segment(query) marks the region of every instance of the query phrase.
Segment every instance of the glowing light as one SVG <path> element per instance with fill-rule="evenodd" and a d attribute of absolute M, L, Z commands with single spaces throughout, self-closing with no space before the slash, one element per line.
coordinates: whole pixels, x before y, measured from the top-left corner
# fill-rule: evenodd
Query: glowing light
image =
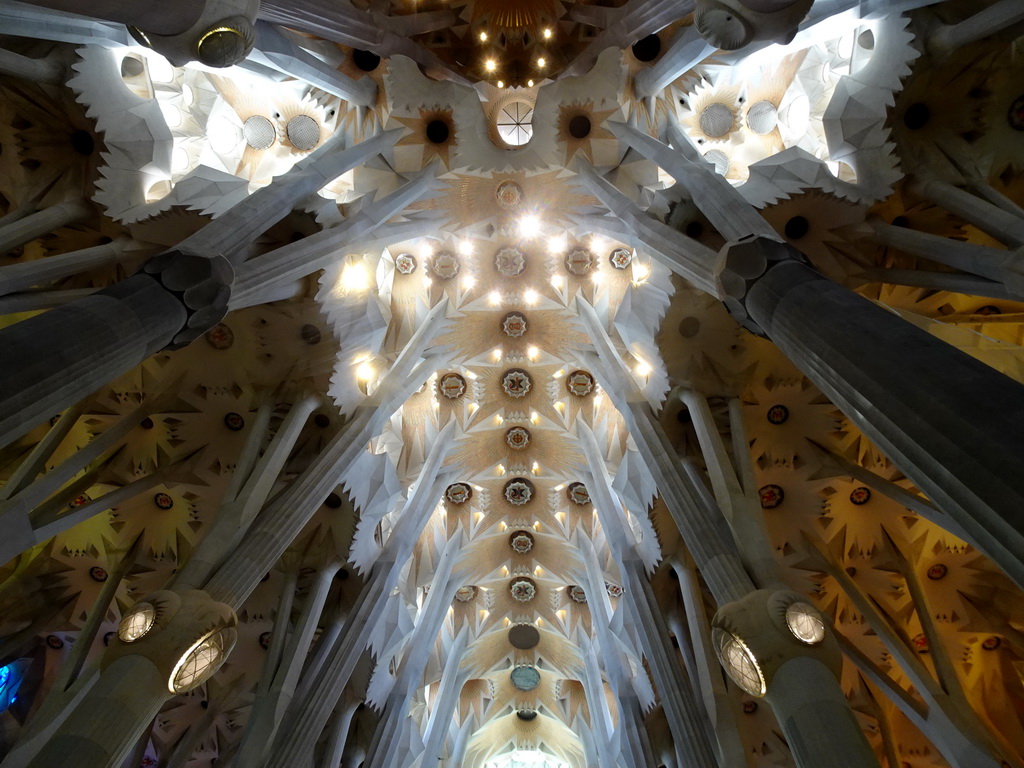
<path fill-rule="evenodd" d="M 482 42 L 487 40 L 488 38 L 486 31 L 481 31 L 479 34 L 479 38 Z"/>
<path fill-rule="evenodd" d="M 554 236 L 548 239 L 547 244 L 548 252 L 555 255 L 563 253 L 567 247 L 567 243 L 565 235 L 560 235 Z"/>
<path fill-rule="evenodd" d="M 502 416 L 500 415 L 495 415 L 495 423 L 500 426 L 503 422 L 504 420 Z"/>
<path fill-rule="evenodd" d="M 528 87 L 532 87 L 534 86 L 534 82 L 531 78 L 527 83 Z"/>
<path fill-rule="evenodd" d="M 545 28 L 542 32 L 544 39 L 551 39 L 553 35 L 553 31 L 549 28 Z"/>
<path fill-rule="evenodd" d="M 649 375 L 652 370 L 650 366 L 645 361 L 640 361 L 634 369 L 636 374 L 641 377 L 645 377 Z"/>
<path fill-rule="evenodd" d="M 496 291 L 491 291 L 488 295 L 488 303 L 492 306 L 498 306 L 501 302 L 501 296 L 500 292 Z"/>
<path fill-rule="evenodd" d="M 419 247 L 419 254 L 421 258 L 425 260 L 430 259 L 433 255 L 434 251 L 432 243 L 427 242 L 422 242 Z"/>
<path fill-rule="evenodd" d="M 598 235 L 592 235 L 589 240 L 589 245 L 591 250 L 596 253 L 599 253 L 605 250 L 608 246 L 608 241 L 604 238 Z"/>
<path fill-rule="evenodd" d="M 346 292 L 357 292 L 365 290 L 369 287 L 370 281 L 370 277 L 365 265 L 360 261 L 347 263 L 343 268 L 340 280 L 340 288 Z"/>
<path fill-rule="evenodd" d="M 464 290 L 469 290 L 473 288 L 476 284 L 476 280 L 472 275 L 467 275 L 463 277 L 462 284 Z"/>
<path fill-rule="evenodd" d="M 503 356 L 503 350 L 500 348 L 495 348 L 492 352 L 492 356 L 495 361 L 500 361 Z"/>
<path fill-rule="evenodd" d="M 474 250 L 474 246 L 471 240 L 462 240 L 459 244 L 458 248 L 459 254 L 468 256 L 472 254 Z"/>
<path fill-rule="evenodd" d="M 466 375 L 470 380 L 475 380 L 478 378 L 476 373 L 467 370 Z"/>
<path fill-rule="evenodd" d="M 540 56 L 537 60 L 537 64 L 538 68 L 543 68 L 545 67 L 547 63 L 545 58 Z"/>
<path fill-rule="evenodd" d="M 524 292 L 523 297 L 524 302 L 529 305 L 533 305 L 536 304 L 539 298 L 539 295 L 535 289 L 529 289 Z"/>
<path fill-rule="evenodd" d="M 640 283 L 644 282 L 650 275 L 650 269 L 646 264 L 640 263 L 635 263 L 633 268 L 634 280 L 635 282 Z"/>
<path fill-rule="evenodd" d="M 534 572 L 535 576 L 541 576 L 543 572 L 542 568 L 540 566 L 536 566 L 538 567 L 535 567 Z"/>
<path fill-rule="evenodd" d="M 603 274 L 599 271 L 594 271 L 591 275 L 591 281 L 596 284 L 603 281 Z"/>
<path fill-rule="evenodd" d="M 486 72 L 494 72 L 497 67 L 497 62 L 492 59 L 487 59 L 484 64 Z"/>
<path fill-rule="evenodd" d="M 532 411 L 531 414 L 530 420 L 532 424 L 536 425 L 539 421 L 539 415 L 536 411 Z"/>
<path fill-rule="evenodd" d="M 540 467 L 539 463 L 540 462 L 534 461 L 532 465 L 532 471 L 535 475 L 536 474 L 540 471 Z"/>
<path fill-rule="evenodd" d="M 472 416 L 479 408 L 479 403 L 470 403 L 468 407 L 469 414 Z"/>
<path fill-rule="evenodd" d="M 363 362 L 356 368 L 356 376 L 359 381 L 364 382 L 370 381 L 375 376 L 375 368 L 368 362 Z"/>
<path fill-rule="evenodd" d="M 504 83 L 502 80 L 498 80 L 496 85 L 498 89 L 504 88 Z"/>
<path fill-rule="evenodd" d="M 539 353 L 539 349 L 534 346 L 530 346 L 527 351 L 527 356 L 531 361 L 535 360 Z"/>
<path fill-rule="evenodd" d="M 497 473 L 500 477 L 501 476 L 505 475 L 506 471 L 504 466 L 502 464 L 498 464 L 496 470 L 497 468 Z"/>
<path fill-rule="evenodd" d="M 565 406 L 564 401 L 555 401 L 554 405 L 557 411 L 561 414 L 564 412 Z"/>
<path fill-rule="evenodd" d="M 560 369 L 553 374 L 553 378 L 557 379 L 560 378 L 565 375 L 565 369 Z"/>
<path fill-rule="evenodd" d="M 561 289 L 564 284 L 564 280 L 562 276 L 557 274 L 551 276 L 550 281 L 553 287 L 557 289 Z"/>
<path fill-rule="evenodd" d="M 519 220 L 519 230 L 521 237 L 528 238 L 536 237 L 540 231 L 540 222 L 538 217 L 534 215 L 528 215 Z"/>

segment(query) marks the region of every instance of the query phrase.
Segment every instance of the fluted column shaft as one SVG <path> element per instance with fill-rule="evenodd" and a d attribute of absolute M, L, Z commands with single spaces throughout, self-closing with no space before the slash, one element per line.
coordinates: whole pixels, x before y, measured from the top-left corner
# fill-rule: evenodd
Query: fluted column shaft
<path fill-rule="evenodd" d="M 939 206 L 955 214 L 976 227 L 1009 246 L 1018 247 L 1024 246 L 1024 219 L 972 193 L 947 182 L 936 179 L 927 179 L 915 178 L 910 181 L 910 190 Z"/>
<path fill-rule="evenodd" d="M 785 261 L 769 269 L 750 290 L 746 308 L 778 347 L 945 512 L 982 551 L 998 563 L 1019 586 L 1024 580 L 1024 386 L 897 317 L 796 261 Z"/>
<path fill-rule="evenodd" d="M 82 14 L 95 18 L 142 28 L 151 33 L 166 36 L 181 34 L 191 28 L 199 19 L 208 0 L 175 0 L 171 3 L 154 0 L 134 0 L 130 4 L 119 0 L 90 0 L 86 6 L 76 0 L 22 0 L 27 3 L 67 13 Z"/>
<path fill-rule="evenodd" d="M 129 370 L 170 343 L 186 322 L 187 312 L 181 301 L 150 275 L 136 274 L 126 280 L 68 305 L 56 308 L 0 330 L 0 409 L 0 445 L 5 445 L 36 425 Z"/>
<path fill-rule="evenodd" d="M 83 199 L 79 199 L 56 204 L 7 224 L 0 228 L 0 253 L 5 254 L 17 247 L 66 225 L 80 221 L 90 215 L 92 211 L 91 205 Z"/>
<path fill-rule="evenodd" d="M 1017 0 L 999 0 L 992 5 L 957 24 L 941 26 L 930 35 L 927 41 L 928 48 L 937 52 L 950 52 L 992 35 L 1009 29 L 1018 24 L 1024 23 L 1024 6 Z"/>

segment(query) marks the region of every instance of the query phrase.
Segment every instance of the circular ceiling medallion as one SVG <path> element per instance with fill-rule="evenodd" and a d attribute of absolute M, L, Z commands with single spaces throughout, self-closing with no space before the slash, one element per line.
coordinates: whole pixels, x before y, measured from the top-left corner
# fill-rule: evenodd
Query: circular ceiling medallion
<path fill-rule="evenodd" d="M 524 254 L 516 248 L 512 247 L 506 247 L 498 251 L 495 258 L 495 266 L 498 272 L 507 277 L 514 277 L 520 274 L 525 270 L 526 262 Z"/>
<path fill-rule="evenodd" d="M 517 312 L 510 312 L 502 319 L 502 330 L 508 336 L 514 338 L 518 338 L 523 336 L 527 329 L 527 322 L 525 317 L 521 314 Z"/>
<path fill-rule="evenodd" d="M 523 710 L 518 710 L 516 713 L 517 718 L 523 721 L 528 722 L 534 720 L 537 716 L 537 712 L 534 710 L 525 709 Z"/>
<path fill-rule="evenodd" d="M 276 128 L 270 119 L 261 115 L 252 115 L 243 122 L 243 136 L 247 144 L 252 148 L 258 150 L 267 150 L 275 143 L 277 136 Z"/>
<path fill-rule="evenodd" d="M 771 484 L 760 487 L 759 493 L 760 504 L 763 509 L 772 509 L 776 508 L 782 504 L 785 496 L 783 488 L 774 484 Z"/>
<path fill-rule="evenodd" d="M 169 494 L 161 492 L 154 495 L 153 500 L 155 505 L 162 510 L 170 510 L 174 505 L 174 500 Z"/>
<path fill-rule="evenodd" d="M 1024 94 L 1013 102 L 1008 111 L 1008 121 L 1011 128 L 1018 131 L 1024 131 Z"/>
<path fill-rule="evenodd" d="M 620 270 L 624 270 L 631 264 L 633 257 L 631 250 L 624 248 L 616 248 L 611 253 L 609 257 L 609 261 L 614 268 Z"/>
<path fill-rule="evenodd" d="M 989 651 L 997 650 L 1001 645 L 1001 638 L 997 636 L 991 636 L 982 641 L 982 649 Z"/>
<path fill-rule="evenodd" d="M 476 590 L 475 586 L 463 586 L 458 589 L 455 594 L 455 599 L 460 602 L 466 603 L 472 601 L 476 596 Z"/>
<path fill-rule="evenodd" d="M 732 130 L 734 123 L 734 116 L 732 110 L 724 104 L 718 103 L 712 103 L 701 112 L 699 120 L 700 128 L 708 137 L 717 138 L 725 136 Z"/>
<path fill-rule="evenodd" d="M 506 372 L 502 378 L 502 388 L 509 397 L 516 398 L 521 398 L 526 396 L 529 392 L 532 385 L 532 381 L 529 375 L 526 371 L 519 369 L 511 369 Z"/>
<path fill-rule="evenodd" d="M 62 649 L 64 646 L 64 640 L 56 635 L 51 634 L 46 637 L 46 643 L 49 648 L 56 650 Z"/>
<path fill-rule="evenodd" d="M 457 505 L 463 504 L 472 497 L 472 488 L 466 483 L 457 482 L 448 486 L 445 492 L 446 499 L 451 503 Z"/>
<path fill-rule="evenodd" d="M 567 270 L 576 275 L 581 276 L 587 274 L 594 265 L 594 260 L 590 251 L 586 248 L 578 247 L 569 252 L 565 258 L 565 265 Z"/>
<path fill-rule="evenodd" d="M 232 431 L 239 431 L 245 428 L 245 421 L 241 414 L 234 412 L 225 413 L 223 420 L 226 427 Z"/>
<path fill-rule="evenodd" d="M 530 624 L 518 624 L 512 626 L 508 631 L 508 638 L 511 645 L 515 648 L 521 650 L 528 650 L 538 646 L 540 639 L 540 634 L 538 629 L 534 626 Z"/>
<path fill-rule="evenodd" d="M 871 492 L 869 488 L 861 486 L 854 489 L 850 494 L 850 501 L 855 505 L 860 506 L 866 504 L 871 498 Z"/>
<path fill-rule="evenodd" d="M 395 263 L 397 271 L 403 275 L 407 275 L 411 274 L 415 271 L 417 264 L 415 257 L 407 253 L 402 253 L 396 258 Z"/>
<path fill-rule="evenodd" d="M 442 279 L 452 279 L 458 274 L 460 267 L 459 261 L 455 255 L 448 251 L 441 251 L 433 256 L 431 268 L 435 275 Z"/>
<path fill-rule="evenodd" d="M 312 346 L 320 343 L 322 339 L 322 335 L 320 330 L 317 326 L 310 324 L 304 324 L 300 331 L 300 336 L 304 342 Z"/>
<path fill-rule="evenodd" d="M 758 102 L 751 106 L 747 113 L 747 124 L 751 131 L 760 135 L 765 135 L 770 133 L 778 126 L 778 111 L 776 107 L 772 102 L 764 100 Z"/>
<path fill-rule="evenodd" d="M 943 579 L 948 573 L 948 566 L 942 563 L 936 563 L 928 568 L 927 575 L 928 579 L 936 581 Z"/>
<path fill-rule="evenodd" d="M 514 668 L 510 675 L 511 681 L 515 688 L 521 691 L 530 691 L 535 689 L 541 683 L 541 676 L 538 670 L 532 666 L 525 665 Z"/>
<path fill-rule="evenodd" d="M 918 652 L 923 654 L 929 652 L 929 643 L 925 634 L 919 633 L 912 638 L 911 642 L 913 646 Z"/>
<path fill-rule="evenodd" d="M 512 448 L 516 450 L 520 450 L 526 447 L 530 441 L 530 434 L 528 430 L 522 427 L 513 427 L 506 431 L 506 443 Z"/>
<path fill-rule="evenodd" d="M 525 603 L 530 601 L 536 596 L 536 586 L 532 579 L 522 577 L 514 579 L 510 582 L 510 592 L 512 596 L 516 601 Z"/>
<path fill-rule="evenodd" d="M 522 530 L 517 530 L 510 535 L 509 542 L 512 549 L 519 554 L 526 554 L 531 551 L 534 545 L 534 537 L 528 531 Z"/>
<path fill-rule="evenodd" d="M 528 503 L 532 499 L 533 493 L 533 488 L 532 483 L 523 478 L 514 478 L 506 483 L 504 487 L 504 498 L 511 504 L 517 506 L 522 506 Z"/>
<path fill-rule="evenodd" d="M 609 582 L 605 582 L 606 590 L 609 596 L 614 598 L 618 598 L 622 596 L 624 592 L 624 590 L 622 586 Z"/>
<path fill-rule="evenodd" d="M 522 187 L 517 183 L 510 180 L 505 180 L 497 185 L 495 194 L 498 205 L 505 209 L 513 209 L 519 207 L 524 199 L 524 193 Z"/>
<path fill-rule="evenodd" d="M 785 423 L 789 417 L 789 409 L 785 405 L 777 404 L 769 408 L 766 415 L 768 422 L 774 425 L 779 425 Z"/>
<path fill-rule="evenodd" d="M 574 482 L 569 484 L 567 491 L 567 495 L 570 501 L 578 505 L 586 505 L 591 503 L 591 498 L 588 490 L 584 484 L 580 482 Z"/>
<path fill-rule="evenodd" d="M 311 151 L 320 143 L 321 129 L 316 120 L 308 115 L 301 114 L 289 119 L 285 130 L 288 139 L 295 148 L 301 151 Z"/>
<path fill-rule="evenodd" d="M 587 598 L 586 593 L 583 587 L 578 585 L 571 585 L 567 587 L 567 593 L 570 598 L 577 603 L 583 604 L 587 603 Z"/>
<path fill-rule="evenodd" d="M 569 392 L 576 397 L 584 397 L 590 394 L 594 388 L 594 379 L 587 371 L 577 370 L 570 374 L 566 380 L 566 385 Z"/>
<path fill-rule="evenodd" d="M 457 373 L 448 373 L 439 380 L 438 387 L 439 392 L 445 397 L 452 400 L 460 398 L 465 394 L 467 385 L 464 377 Z"/>
<path fill-rule="evenodd" d="M 230 327 L 223 323 L 219 323 L 205 334 L 206 342 L 213 348 L 217 350 L 225 350 L 230 348 L 234 342 L 234 336 Z"/>
<path fill-rule="evenodd" d="M 89 576 L 95 581 L 101 583 L 107 581 L 108 575 L 107 571 L 103 568 L 99 566 L 94 566 L 89 569 Z"/>

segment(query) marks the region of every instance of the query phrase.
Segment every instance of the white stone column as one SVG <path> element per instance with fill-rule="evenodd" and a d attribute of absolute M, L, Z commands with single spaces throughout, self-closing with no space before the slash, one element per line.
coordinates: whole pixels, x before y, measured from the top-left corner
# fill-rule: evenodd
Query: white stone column
<path fill-rule="evenodd" d="M 0 73 L 37 83 L 58 84 L 63 84 L 66 68 L 53 56 L 42 58 L 31 58 L 0 48 Z"/>
<path fill-rule="evenodd" d="M 0 267 L 0 296 L 25 290 L 93 269 L 117 263 L 133 241 L 129 238 L 120 237 L 108 243 L 64 254 L 46 257 Z"/>
<path fill-rule="evenodd" d="M 7 224 L 0 228 L 0 253 L 6 254 L 15 248 L 44 235 L 54 232 L 58 228 L 81 221 L 93 214 L 93 208 L 86 199 L 77 199 L 56 204 Z"/>
<path fill-rule="evenodd" d="M 957 24 L 939 26 L 927 37 L 927 46 L 930 51 L 940 54 L 949 54 L 960 48 L 997 33 L 1005 31 L 1024 22 L 1024 6 L 1017 0 L 999 0 L 995 3 Z"/>
<path fill-rule="evenodd" d="M 970 192 L 942 180 L 916 177 L 911 177 L 909 184 L 910 191 L 951 212 L 1000 241 L 1014 248 L 1024 247 L 1024 218 L 1014 214 Z"/>

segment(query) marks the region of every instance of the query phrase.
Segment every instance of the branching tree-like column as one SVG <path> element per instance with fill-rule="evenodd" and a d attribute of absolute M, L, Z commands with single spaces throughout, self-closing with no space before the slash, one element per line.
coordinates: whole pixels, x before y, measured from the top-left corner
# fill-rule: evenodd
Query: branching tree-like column
<path fill-rule="evenodd" d="M 719 606 L 712 630 L 719 659 L 735 683 L 753 696 L 766 698 L 775 713 L 799 768 L 877 768 L 879 764 L 838 683 L 841 656 L 837 642 L 818 612 L 799 594 L 767 584 L 758 590 L 743 566 L 736 544 L 719 509 L 706 504 L 683 471 L 663 429 L 619 356 L 594 308 L 578 297 L 579 315 L 598 354 L 588 353 L 588 364 L 618 409 L 649 468 L 677 528 Z M 649 588 L 642 566 L 623 558 L 623 573 L 635 594 L 632 599 L 647 602 L 647 607 L 638 604 L 637 611 L 651 611 Z M 802 641 L 787 624 L 786 616 L 792 605 L 801 605 L 817 629 L 811 642 Z M 605 470 L 600 455 L 585 427 L 578 427 L 592 472 L 599 478 Z M 685 716 L 666 710 L 679 731 L 685 733 Z M 610 492 L 605 504 L 621 515 L 621 506 Z M 660 632 L 655 621 L 646 631 L 650 638 Z M 673 684 L 659 675 L 659 688 Z M 622 530 L 625 537 L 626 527 L 621 524 L 610 530 Z M 601 480 L 595 480 L 595 490 L 601 489 Z M 794 683 L 801 679 L 806 680 L 803 688 Z M 609 515 L 609 526 L 615 526 L 614 518 Z"/>
<path fill-rule="evenodd" d="M 241 262 L 250 243 L 261 233 L 288 214 L 295 205 L 349 169 L 364 162 L 392 144 L 399 131 L 390 131 L 340 152 L 340 138 L 325 145 L 272 184 L 243 201 L 173 249 L 148 261 L 140 272 L 119 283 L 78 300 L 0 330 L 0 434 L 0 447 L 128 370 L 162 349 L 183 347 L 217 324 L 226 313 L 234 279 L 232 261 Z"/>
<path fill-rule="evenodd" d="M 689 189 L 695 203 L 729 242 L 713 266 L 716 294 L 742 325 L 769 338 L 964 532 L 966 538 L 1003 568 L 1018 585 L 1024 585 L 1024 386 L 820 274 L 791 246 L 783 242 L 736 190 L 701 159 L 677 125 L 669 126 L 675 150 L 631 127 L 616 123 L 612 130 L 623 140 L 671 174 Z M 615 206 L 625 205 L 605 185 L 590 178 L 587 183 Z M 684 248 L 689 239 L 677 232 L 675 236 Z M 956 199 L 969 194 L 956 189 L 951 196 Z"/>

